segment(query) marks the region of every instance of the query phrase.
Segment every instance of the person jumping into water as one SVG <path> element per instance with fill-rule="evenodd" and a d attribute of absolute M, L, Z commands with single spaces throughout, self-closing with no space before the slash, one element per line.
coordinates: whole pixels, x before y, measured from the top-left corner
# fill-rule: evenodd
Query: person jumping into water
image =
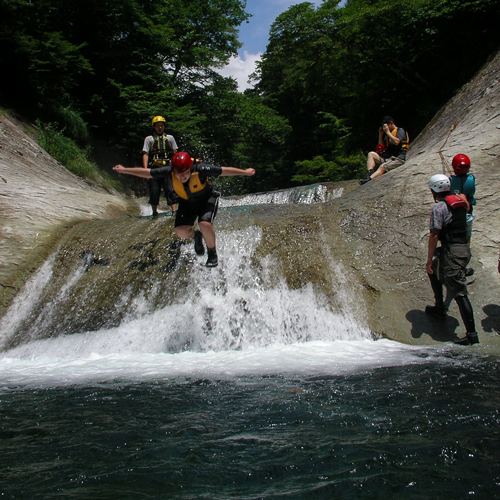
<path fill-rule="evenodd" d="M 253 176 L 256 169 L 250 168 L 244 170 L 233 167 L 209 165 L 198 160 L 194 161 L 187 152 L 178 152 L 172 157 L 171 165 L 155 169 L 133 168 L 127 168 L 121 165 L 117 165 L 112 169 L 118 173 L 132 175 L 148 179 L 171 176 L 174 190 L 179 198 L 179 204 L 174 225 L 176 234 L 181 238 L 194 239 L 195 252 L 200 256 L 206 252 L 202 241 L 205 240 L 208 256 L 206 267 L 216 267 L 218 263 L 215 231 L 213 227 L 213 220 L 216 216 L 220 194 L 211 186 L 208 176 Z M 197 218 L 200 229 L 195 231 L 193 226 Z"/>

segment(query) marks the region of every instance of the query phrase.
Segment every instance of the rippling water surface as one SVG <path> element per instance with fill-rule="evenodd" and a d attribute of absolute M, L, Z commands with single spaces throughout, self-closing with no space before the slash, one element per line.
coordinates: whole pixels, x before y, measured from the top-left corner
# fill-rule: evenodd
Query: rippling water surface
<path fill-rule="evenodd" d="M 1 395 L 0 482 L 3 498 L 312 498 L 500 498 L 499 438 L 500 434 L 498 360 L 452 352 L 410 354 L 416 363 L 359 370 L 343 375 L 308 375 L 306 367 L 298 365 L 297 374 L 256 376 L 163 377 L 155 381 L 136 382 L 124 380 L 73 386 L 37 388 L 4 388 Z"/>

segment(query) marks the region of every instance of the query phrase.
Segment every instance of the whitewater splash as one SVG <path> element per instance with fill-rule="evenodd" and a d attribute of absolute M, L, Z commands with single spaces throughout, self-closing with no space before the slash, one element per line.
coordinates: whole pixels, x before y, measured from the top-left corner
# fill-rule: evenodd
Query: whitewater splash
<path fill-rule="evenodd" d="M 128 306 L 128 312 L 120 327 L 87 335 L 88 348 L 95 352 L 113 347 L 115 352 L 135 350 L 158 352 L 242 350 L 251 347 L 263 347 L 273 344 L 286 344 L 316 340 L 357 340 L 371 337 L 369 331 L 353 318 L 353 289 L 342 290 L 342 280 L 346 278 L 339 265 L 330 258 L 330 268 L 324 274 L 341 285 L 336 294 L 336 310 L 332 311 L 327 305 L 327 298 L 316 292 L 310 284 L 295 290 L 291 290 L 277 270 L 278 266 L 271 254 L 255 263 L 255 254 L 262 237 L 262 230 L 254 226 L 238 231 L 220 231 L 218 245 L 220 264 L 218 268 L 208 269 L 201 264 L 192 266 L 186 290 L 178 296 L 177 303 L 153 311 L 142 295 L 130 297 L 128 290 L 124 290 L 116 307 Z M 44 298 L 44 291 L 51 278 L 51 269 L 56 257 L 52 256 L 17 298 L 0 325 L 1 338 L 5 341 L 17 325 L 21 324 L 29 314 L 31 309 Z M 51 310 L 63 300 L 84 273 L 85 265 L 84 261 L 67 279 L 57 295 L 43 308 L 39 316 L 52 317 Z M 192 253 L 192 246 L 184 246 L 180 251 L 187 255 Z M 97 337 L 96 345 L 90 340 Z"/>
<path fill-rule="evenodd" d="M 15 387 L 30 387 L 160 379 L 184 377 L 210 377 L 259 376 L 284 373 L 307 374 L 342 374 L 382 366 L 424 362 L 427 356 L 422 356 L 422 350 L 385 340 L 376 341 L 363 323 L 362 303 L 342 266 L 329 255 L 325 255 L 326 275 L 337 288 L 335 307 L 309 284 L 299 289 L 291 289 L 277 271 L 278 267 L 271 254 L 258 261 L 256 251 L 262 237 L 262 231 L 255 226 L 238 231 L 221 231 L 218 236 L 219 268 L 205 269 L 202 259 L 192 267 L 187 287 L 178 302 L 154 311 L 142 295 L 131 297 L 125 289 L 117 307 L 128 307 L 128 313 L 118 327 L 68 335 L 62 330 L 53 338 L 32 341 L 6 351 L 0 357 L 0 386 L 5 390 Z M 4 342 L 29 313 L 30 308 L 43 299 L 44 289 L 51 277 L 51 267 L 58 256 L 54 255 L 28 283 L 0 324 L 0 335 Z M 42 313 L 50 317 L 50 308 L 67 294 L 83 274 L 82 266 L 74 271 L 58 294 Z M 192 247 L 184 246 L 181 252 L 192 253 Z"/>
<path fill-rule="evenodd" d="M 220 205 L 222 208 L 229 207 L 269 204 L 281 205 L 288 204 L 305 204 L 324 203 L 336 198 L 342 197 L 343 191 L 342 187 L 331 190 L 328 189 L 326 185 L 319 184 L 313 185 L 262 193 L 252 194 L 234 198 L 221 198 Z"/>
<path fill-rule="evenodd" d="M 315 184 L 313 185 L 305 186 L 262 193 L 258 193 L 234 197 L 221 197 L 219 204 L 220 208 L 265 205 L 310 204 L 325 203 L 334 199 L 341 197 L 344 191 L 344 187 L 330 188 L 323 184 Z M 147 216 L 151 215 L 151 207 L 147 202 L 147 198 L 143 198 L 139 200 L 140 216 Z M 170 209 L 159 207 L 158 213 L 167 215 L 171 214 Z"/>

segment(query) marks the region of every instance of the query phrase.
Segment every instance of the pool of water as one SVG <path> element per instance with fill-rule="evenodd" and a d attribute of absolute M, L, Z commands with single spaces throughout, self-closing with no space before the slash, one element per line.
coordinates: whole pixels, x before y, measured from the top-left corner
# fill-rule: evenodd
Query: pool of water
<path fill-rule="evenodd" d="M 370 499 L 385 498 L 500 498 L 500 390 L 498 360 L 455 348 L 423 349 L 411 348 L 387 341 L 374 341 L 358 347 L 358 359 L 365 358 L 365 363 L 354 363 L 341 343 L 321 343 L 283 348 L 279 356 L 269 348 L 256 353 L 260 369 L 244 355 L 220 353 L 217 363 L 209 352 L 205 361 L 182 357 L 187 353 L 170 354 L 170 365 L 160 358 L 149 359 L 150 375 L 137 368 L 126 371 L 126 363 L 107 357 L 72 368 L 66 362 L 43 360 L 4 360 L 0 398 L 0 488 L 3 498 L 181 499 L 334 498 Z M 29 377 L 30 367 L 40 375 Z M 327 355 L 333 359 L 328 370 Z M 10 364 L 10 377 L 4 364 Z"/>

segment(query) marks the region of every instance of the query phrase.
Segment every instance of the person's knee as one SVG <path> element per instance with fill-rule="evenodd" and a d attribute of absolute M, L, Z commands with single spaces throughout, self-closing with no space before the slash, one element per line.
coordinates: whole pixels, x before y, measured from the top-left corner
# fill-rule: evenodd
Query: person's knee
<path fill-rule="evenodd" d="M 178 237 L 183 238 L 188 238 L 192 237 L 192 233 L 191 235 L 192 230 L 191 226 L 177 226 L 179 227 L 175 227 L 175 232 Z"/>
<path fill-rule="evenodd" d="M 379 155 L 375 152 L 372 151 L 368 153 L 367 161 L 367 165 L 372 166 L 380 163 L 380 159 Z"/>
<path fill-rule="evenodd" d="M 199 221 L 198 226 L 199 224 L 200 230 L 204 231 L 202 230 L 212 230 L 212 223 L 211 223 L 207 221 Z"/>

